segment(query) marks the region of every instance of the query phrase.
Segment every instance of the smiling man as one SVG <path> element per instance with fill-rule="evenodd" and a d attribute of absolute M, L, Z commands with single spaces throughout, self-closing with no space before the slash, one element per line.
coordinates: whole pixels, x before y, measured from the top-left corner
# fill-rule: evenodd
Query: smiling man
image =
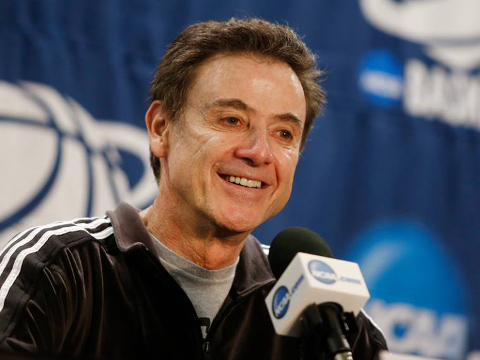
<path fill-rule="evenodd" d="M 151 104 L 146 114 L 146 124 L 150 139 L 151 162 L 159 187 L 158 196 L 150 207 L 140 212 L 124 203 L 103 218 L 92 218 L 56 223 L 27 230 L 13 239 L 0 254 L 0 347 L 11 351 L 101 359 L 280 359 L 325 358 L 321 348 L 308 355 L 297 339 L 276 335 L 263 300 L 275 282 L 259 242 L 250 233 L 259 225 L 282 210 L 289 199 L 298 159 L 314 120 L 324 100 L 314 56 L 290 28 L 256 19 L 193 24 L 177 37 L 161 60 L 151 87 Z M 361 312 L 358 333 L 352 341 L 355 359 L 372 359 L 386 346 L 382 335 Z"/>
<path fill-rule="evenodd" d="M 208 59 L 197 69 L 195 80 L 188 92 L 182 114 L 176 119 L 172 119 L 160 100 L 153 102 L 147 114 L 147 125 L 150 134 L 152 154 L 160 159 L 159 195 L 152 207 L 142 214 L 148 230 L 172 250 L 208 269 L 218 269 L 233 264 L 237 259 L 247 235 L 256 227 L 279 212 L 285 205 L 290 195 L 296 165 L 298 160 L 305 121 L 306 105 L 302 86 L 294 71 L 285 63 L 255 55 L 241 54 L 221 54 Z"/>

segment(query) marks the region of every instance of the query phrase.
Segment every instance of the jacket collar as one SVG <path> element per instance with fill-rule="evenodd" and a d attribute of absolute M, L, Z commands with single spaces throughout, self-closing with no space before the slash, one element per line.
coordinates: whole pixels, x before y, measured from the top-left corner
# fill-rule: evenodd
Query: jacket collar
<path fill-rule="evenodd" d="M 259 242 L 253 235 L 249 235 L 246 240 L 240 256 L 239 262 L 237 266 L 236 273 L 233 284 L 233 287 L 239 295 L 244 295 L 252 291 L 261 286 L 271 283 L 275 280 L 269 265 L 268 260 L 263 251 Z"/>
<path fill-rule="evenodd" d="M 115 241 L 118 248 L 121 252 L 127 252 L 133 249 L 139 248 L 146 246 L 149 251 L 156 255 L 156 250 L 151 238 L 139 214 L 139 210 L 126 203 L 121 202 L 114 211 L 107 211 L 107 215 L 111 220 L 114 232 Z"/>
<path fill-rule="evenodd" d="M 239 262 L 237 266 L 233 286 L 238 295 L 244 295 L 252 291 L 261 286 L 274 282 L 274 278 L 269 265 L 268 260 L 264 254 L 259 242 L 253 235 L 249 235 L 246 240 L 240 256 Z M 108 211 L 107 214 L 111 221 L 113 226 L 116 244 L 121 253 L 145 247 L 157 257 L 156 248 L 150 236 L 139 215 L 139 210 L 126 203 L 122 203 L 113 211 Z"/>

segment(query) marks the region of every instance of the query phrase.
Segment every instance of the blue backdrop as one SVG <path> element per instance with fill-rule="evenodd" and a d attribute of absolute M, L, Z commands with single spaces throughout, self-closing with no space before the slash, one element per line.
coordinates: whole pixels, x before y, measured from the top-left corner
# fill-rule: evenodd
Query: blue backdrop
<path fill-rule="evenodd" d="M 155 197 L 155 182 L 148 167 L 148 145 L 143 123 L 149 84 L 158 61 L 168 44 L 186 25 L 203 20 L 225 20 L 231 17 L 257 16 L 289 25 L 298 31 L 318 56 L 319 66 L 326 71 L 324 85 L 329 96 L 324 116 L 317 121 L 298 168 L 292 199 L 283 212 L 254 232 L 266 244 L 282 229 L 289 226 L 305 226 L 318 232 L 330 243 L 336 256 L 360 263 L 372 296 L 366 309 L 382 327 L 393 351 L 450 359 L 464 359 L 480 346 L 479 333 L 480 319 L 480 269 L 477 258 L 480 247 L 480 101 L 480 2 L 469 0 L 280 0 L 209 1 L 107 0 L 100 1 L 14 0 L 0 2 L 0 142 L 2 178 L 0 189 L 0 244 L 25 227 L 55 220 L 101 214 L 122 199 L 143 208 Z"/>

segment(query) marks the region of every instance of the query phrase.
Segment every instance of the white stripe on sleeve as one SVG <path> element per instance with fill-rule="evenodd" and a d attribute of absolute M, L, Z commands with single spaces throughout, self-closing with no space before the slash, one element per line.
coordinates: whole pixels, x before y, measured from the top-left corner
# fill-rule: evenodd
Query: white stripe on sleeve
<path fill-rule="evenodd" d="M 87 232 L 87 229 L 95 228 L 103 222 L 110 221 L 107 219 L 99 219 L 89 224 L 78 224 L 74 226 L 66 227 L 45 232 L 32 246 L 21 251 L 18 255 L 8 276 L 0 289 L 0 312 L 3 310 L 6 298 L 12 286 L 20 273 L 21 268 L 25 257 L 32 253 L 37 252 L 53 235 L 62 235 L 70 232 L 83 231 Z M 41 230 L 46 227 L 36 229 L 28 237 L 17 244 L 8 252 L 0 265 L 0 274 L 3 272 L 13 252 L 20 246 L 29 242 Z M 113 232 L 113 227 L 109 227 L 98 233 L 90 234 L 93 237 L 100 240 L 110 236 Z M 71 224 L 71 222 L 67 222 L 64 224 Z M 55 224 L 59 225 L 60 223 Z"/>

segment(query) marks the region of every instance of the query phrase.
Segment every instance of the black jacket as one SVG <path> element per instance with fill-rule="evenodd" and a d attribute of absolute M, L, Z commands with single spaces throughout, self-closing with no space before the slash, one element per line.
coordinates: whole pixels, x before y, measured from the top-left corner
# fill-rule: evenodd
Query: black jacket
<path fill-rule="evenodd" d="M 274 283 L 274 279 L 259 243 L 253 236 L 249 236 L 242 251 L 232 288 L 224 304 L 212 324 L 205 343 L 202 338 L 199 322 L 193 307 L 185 293 L 162 266 L 157 256 L 155 247 L 136 210 L 126 204 L 121 204 L 115 211 L 107 213 L 108 217 L 80 219 L 72 222 L 61 222 L 28 230 L 18 235 L 0 253 L 0 349 L 19 352 L 89 359 L 249 359 L 299 359 L 301 352 L 298 339 L 275 335 L 264 300 Z M 359 333 L 352 341 L 355 359 L 372 359 L 379 349 L 386 349 L 385 340 L 377 328 L 362 313 L 358 318 L 360 326 Z"/>

